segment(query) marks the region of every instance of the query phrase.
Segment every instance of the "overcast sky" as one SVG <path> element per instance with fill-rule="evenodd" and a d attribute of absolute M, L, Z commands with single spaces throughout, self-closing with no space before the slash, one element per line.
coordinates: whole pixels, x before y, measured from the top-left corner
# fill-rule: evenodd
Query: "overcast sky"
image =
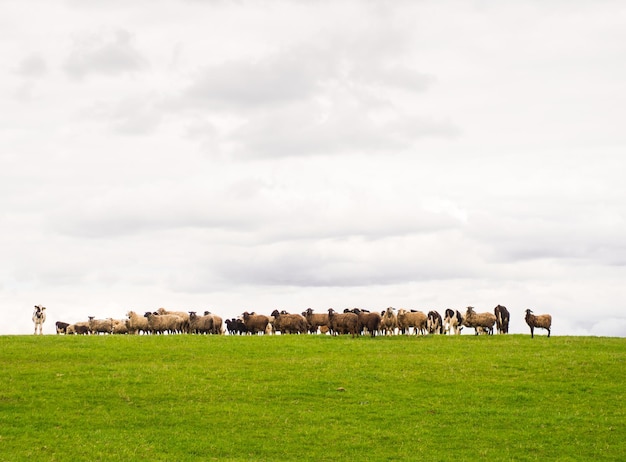
<path fill-rule="evenodd" d="M 426 310 L 475 306 L 477 311 L 490 311 L 500 303 L 512 313 L 511 332 L 525 332 L 524 309 L 553 314 L 553 335 L 626 335 L 626 4 L 621 1 L 427 1 L 67 0 L 0 0 L 0 299 L 0 334 L 32 334 L 31 312 L 37 303 L 48 307 L 44 333 L 54 333 L 54 321 L 86 321 L 87 316 L 123 318 L 128 310 L 210 310 L 226 318 L 252 310 L 268 314 L 275 308 L 296 312 L 356 307 L 379 310 L 389 307 Z"/>

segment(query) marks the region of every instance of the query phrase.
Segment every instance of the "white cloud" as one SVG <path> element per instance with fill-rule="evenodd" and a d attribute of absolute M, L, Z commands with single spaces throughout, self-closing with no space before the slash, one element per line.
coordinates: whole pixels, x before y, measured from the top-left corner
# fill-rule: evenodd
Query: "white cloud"
<path fill-rule="evenodd" d="M 441 2 L 194 2 L 164 0 L 157 2 L 39 2 L 39 18 L 26 15 L 23 2 L 13 2 L 0 21 L 0 49 L 10 71 L 0 76 L 0 181 L 0 333 L 31 333 L 31 306 L 46 304 L 50 320 L 82 320 L 88 315 L 121 317 L 131 307 L 141 310 L 163 306 L 208 309 L 230 317 L 249 309 L 260 311 L 357 306 L 374 309 L 396 306 L 423 309 L 474 306 L 484 312 L 504 303 L 514 315 L 513 331 L 527 333 L 522 311 L 528 308 L 553 314 L 555 335 L 625 335 L 621 318 L 626 251 L 622 239 L 625 229 L 624 100 L 623 11 L 610 2 L 584 4 L 525 2 L 509 4 Z"/>

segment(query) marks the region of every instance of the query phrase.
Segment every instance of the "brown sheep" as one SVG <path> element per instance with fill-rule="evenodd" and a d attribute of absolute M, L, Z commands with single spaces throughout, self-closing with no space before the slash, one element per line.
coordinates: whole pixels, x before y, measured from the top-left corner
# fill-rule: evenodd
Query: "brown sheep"
<path fill-rule="evenodd" d="M 320 332 L 325 333 L 329 332 L 328 331 L 329 326 L 328 313 L 314 313 L 312 308 L 309 308 L 301 314 L 306 318 L 309 332 L 314 333 L 320 328 Z M 327 332 L 322 332 L 323 328 L 325 328 Z"/>
<path fill-rule="evenodd" d="M 198 316 L 196 312 L 190 310 L 189 315 L 188 333 L 195 334 L 209 334 L 213 333 L 213 317 L 205 315 L 203 316 Z"/>
<path fill-rule="evenodd" d="M 534 338 L 534 328 L 540 328 L 548 330 L 548 338 L 550 337 L 551 329 L 551 315 L 547 314 L 537 315 L 533 315 L 531 310 L 527 308 L 525 319 L 526 323 L 529 325 L 531 332 L 531 338 Z"/>
<path fill-rule="evenodd" d="M 426 314 L 420 311 L 413 311 L 409 312 L 404 309 L 399 309 L 397 317 L 398 329 L 403 334 L 410 334 L 410 328 L 413 327 L 415 335 L 421 334 L 424 335 L 427 331 L 428 323 L 428 319 Z"/>
<path fill-rule="evenodd" d="M 349 311 L 357 314 L 358 318 L 358 332 L 363 335 L 365 331 L 369 332 L 371 337 L 375 337 L 380 328 L 381 321 L 382 319 L 380 314 L 375 312 L 370 312 L 356 308 Z"/>
<path fill-rule="evenodd" d="M 223 326 L 223 319 L 219 316 L 210 312 L 211 311 L 204 311 L 204 316 L 211 316 L 213 320 L 213 328 L 211 333 L 217 335 L 225 334 L 224 333 Z"/>
<path fill-rule="evenodd" d="M 346 313 L 336 313 L 331 307 L 328 311 L 329 323 L 329 327 L 332 335 L 345 334 L 351 334 L 353 338 L 357 335 L 358 329 L 358 316 L 354 313 L 350 312 Z"/>
<path fill-rule="evenodd" d="M 490 333 L 488 334 L 493 334 L 493 326 L 496 322 L 496 318 L 494 314 L 488 312 L 476 314 L 473 307 L 467 307 L 467 309 L 463 323 L 465 326 L 470 327 L 475 329 L 475 335 L 479 335 L 479 331 L 478 327 L 485 329 Z"/>
<path fill-rule="evenodd" d="M 245 311 L 242 316 L 243 317 L 243 321 L 248 333 L 254 335 L 260 332 L 265 333 L 267 327 L 270 322 L 269 317 L 264 315 L 251 314 Z"/>
<path fill-rule="evenodd" d="M 509 311 L 505 307 L 501 305 L 497 305 L 494 309 L 494 313 L 496 317 L 496 325 L 497 333 L 502 334 L 508 334 L 509 326 L 510 315 Z"/>
<path fill-rule="evenodd" d="M 297 314 L 282 313 L 277 310 L 274 310 L 271 315 L 274 319 L 273 325 L 275 331 L 279 331 L 283 334 L 303 334 L 307 332 L 308 328 L 308 324 L 304 316 Z"/>
<path fill-rule="evenodd" d="M 394 308 L 389 307 L 384 311 L 382 312 L 381 317 L 380 330 L 386 335 L 395 335 L 395 329 L 398 328 L 398 321 L 396 316 L 394 312 Z"/>
<path fill-rule="evenodd" d="M 168 310 L 164 308 L 160 308 L 156 311 L 160 315 L 175 315 L 180 317 L 184 320 L 181 328 L 181 332 L 186 333 L 189 331 L 189 313 L 182 311 L 174 311 Z"/>

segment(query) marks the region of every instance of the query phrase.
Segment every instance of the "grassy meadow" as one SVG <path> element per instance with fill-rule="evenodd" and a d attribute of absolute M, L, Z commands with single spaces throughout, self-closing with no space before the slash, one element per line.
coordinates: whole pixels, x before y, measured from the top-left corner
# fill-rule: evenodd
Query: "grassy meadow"
<path fill-rule="evenodd" d="M 532 340 L 529 335 L 360 338 L 319 336 L 278 336 L 240 337 L 218 336 L 0 336 L 0 461 L 125 460 L 176 461 L 197 460 L 252 461 L 455 460 L 546 460 L 617 461 L 626 459 L 626 338 L 546 337 L 540 334 Z"/>

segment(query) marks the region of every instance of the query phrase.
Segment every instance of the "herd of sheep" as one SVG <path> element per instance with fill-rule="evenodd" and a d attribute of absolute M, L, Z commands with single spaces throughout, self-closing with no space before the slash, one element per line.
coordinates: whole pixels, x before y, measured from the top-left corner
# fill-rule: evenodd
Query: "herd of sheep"
<path fill-rule="evenodd" d="M 316 313 L 310 308 L 298 315 L 276 310 L 270 315 L 245 312 L 239 317 L 223 321 L 221 317 L 206 311 L 201 316 L 193 311 L 170 311 L 160 307 L 156 312 L 137 313 L 129 310 L 126 319 L 96 319 L 90 316 L 87 321 L 70 324 L 60 321 L 56 323 L 56 333 L 69 335 L 76 334 L 214 334 L 244 335 L 267 334 L 299 334 L 358 335 L 385 335 L 408 334 L 422 335 L 431 334 L 460 334 L 464 327 L 473 328 L 476 335 L 483 334 L 494 334 L 494 325 L 497 333 L 506 334 L 509 328 L 510 313 L 503 305 L 497 305 L 492 312 L 476 313 L 473 307 L 467 307 L 465 315 L 456 310 L 446 309 L 443 318 L 436 310 L 425 313 L 421 311 L 389 308 L 379 313 L 355 308 L 337 312 L 331 308 L 325 313 Z M 550 338 L 551 320 L 550 314 L 534 315 L 531 310 L 526 310 L 525 320 L 534 338 L 534 328 L 546 329 Z M 45 307 L 37 305 L 33 317 L 36 334 L 45 320 Z"/>

